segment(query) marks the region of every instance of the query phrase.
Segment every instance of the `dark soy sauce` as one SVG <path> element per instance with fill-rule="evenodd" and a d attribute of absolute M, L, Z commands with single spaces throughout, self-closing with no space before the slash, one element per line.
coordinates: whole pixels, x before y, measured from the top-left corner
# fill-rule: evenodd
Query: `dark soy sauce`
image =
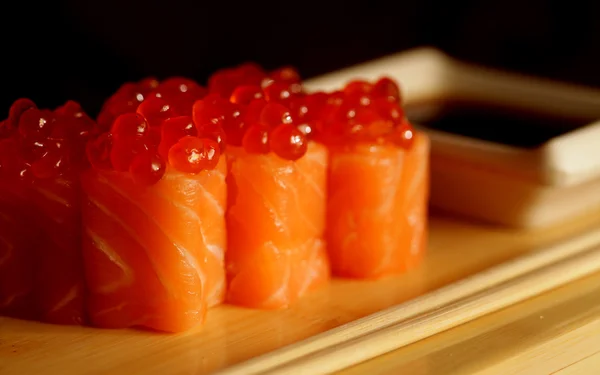
<path fill-rule="evenodd" d="M 450 103 L 438 103 L 425 106 L 407 107 L 407 116 L 410 121 L 418 126 L 492 142 L 524 148 L 535 148 L 554 138 L 583 127 L 593 122 L 595 118 L 575 118 L 553 117 L 549 115 L 519 111 L 477 103 L 465 103 L 454 102 Z"/>

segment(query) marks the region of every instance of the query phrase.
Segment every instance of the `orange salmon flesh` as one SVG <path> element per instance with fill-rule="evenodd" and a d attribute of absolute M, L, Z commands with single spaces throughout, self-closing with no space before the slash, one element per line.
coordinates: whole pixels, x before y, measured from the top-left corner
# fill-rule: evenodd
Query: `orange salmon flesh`
<path fill-rule="evenodd" d="M 392 274 L 398 274 L 410 269 L 419 263 L 426 249 L 427 229 L 427 205 L 429 190 L 429 152 L 430 144 L 427 136 L 416 132 L 414 142 L 409 150 L 388 146 L 357 145 L 331 150 L 328 191 L 327 218 L 327 244 L 333 275 L 355 278 L 376 278 Z"/>
<path fill-rule="evenodd" d="M 76 174 L 55 179 L 37 180 L 32 185 L 26 185 L 13 181 L 11 190 L 6 185 L 1 188 L 3 198 L 0 205 L 0 313 L 18 318 L 35 319 L 50 323 L 70 325 L 85 324 L 83 263 L 81 253 L 81 244 L 79 180 Z"/>
<path fill-rule="evenodd" d="M 229 237 L 226 261 L 228 284 L 227 301 L 233 304 L 254 308 L 271 309 L 283 308 L 293 303 L 306 293 L 326 283 L 329 278 L 329 268 L 323 236 L 325 227 L 326 185 L 328 152 L 325 146 L 310 142 L 306 155 L 295 161 L 285 160 L 271 153 L 265 155 L 249 154 L 240 148 L 229 148 L 227 152 L 229 168 L 228 182 L 229 198 L 227 220 Z"/>
<path fill-rule="evenodd" d="M 35 218 L 40 230 L 40 240 L 37 249 L 34 267 L 35 293 L 41 321 L 59 324 L 80 325 L 86 322 L 84 299 L 85 288 L 84 283 L 83 262 L 81 248 L 81 202 L 79 176 L 73 173 L 57 178 L 36 180 L 30 188 L 30 198 L 35 210 Z"/>
<path fill-rule="evenodd" d="M 34 252 L 37 244 L 39 231 L 32 223 L 34 215 L 31 207 L 21 189 L 15 189 L 11 181 L 0 181 L 0 315 L 26 319 L 37 319 L 35 303 L 33 296 L 34 290 L 34 284 L 33 263 L 35 259 Z"/>
<path fill-rule="evenodd" d="M 146 187 L 135 183 L 128 173 L 103 172 L 92 169 L 83 174 L 82 183 L 85 194 L 83 209 L 83 249 L 86 275 L 89 291 L 88 308 L 91 321 L 95 326 L 116 328 L 140 326 L 160 331 L 177 332 L 186 330 L 203 322 L 208 307 L 218 304 L 223 300 L 225 289 L 224 254 L 226 243 L 225 213 L 227 191 L 225 183 L 226 162 L 224 156 L 215 170 L 204 171 L 195 175 L 183 174 L 169 167 L 164 177 L 155 185 Z"/>

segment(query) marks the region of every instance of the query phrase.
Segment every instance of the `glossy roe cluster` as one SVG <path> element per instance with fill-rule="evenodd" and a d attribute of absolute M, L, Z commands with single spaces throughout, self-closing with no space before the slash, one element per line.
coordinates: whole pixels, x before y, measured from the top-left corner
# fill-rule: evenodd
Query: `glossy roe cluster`
<path fill-rule="evenodd" d="M 5 178 L 14 178 L 30 182 L 34 179 L 54 178 L 74 169 L 79 169 L 85 165 L 84 151 L 86 142 L 99 132 L 95 122 L 85 114 L 78 103 L 70 101 L 54 110 L 40 109 L 29 99 L 19 99 L 13 103 L 10 109 L 8 118 L 0 123 L 0 175 Z"/>
<path fill-rule="evenodd" d="M 106 102 L 99 116 L 99 123 L 106 131 L 87 145 L 87 157 L 94 168 L 130 173 L 137 182 L 147 185 L 155 184 L 163 177 L 168 163 L 180 172 L 194 174 L 215 168 L 224 149 L 225 142 L 223 130 L 216 124 L 203 124 L 195 123 L 191 115 L 194 102 L 206 96 L 206 90 L 195 82 L 182 78 L 171 78 L 160 83 L 151 78 L 136 83 L 126 83 Z"/>
<path fill-rule="evenodd" d="M 319 93 L 313 95 L 320 97 L 314 100 L 320 103 L 314 108 L 321 123 L 318 127 L 322 129 L 324 142 L 334 145 L 343 145 L 358 142 L 380 144 L 392 144 L 404 148 L 410 148 L 413 140 L 413 128 L 406 118 L 401 103 L 401 95 L 398 85 L 391 79 L 384 77 L 373 83 L 359 80 L 350 82 L 341 90 L 327 94 Z"/>
<path fill-rule="evenodd" d="M 203 100 L 196 103 L 193 110 L 194 121 L 198 123 L 217 123 L 225 130 L 228 145 L 241 146 L 249 153 L 262 154 L 273 152 L 280 157 L 289 160 L 295 160 L 303 156 L 307 150 L 308 140 L 314 136 L 313 129 L 306 125 L 301 117 L 297 107 L 298 101 L 303 95 L 300 76 L 296 70 L 290 67 L 284 67 L 268 73 L 253 63 L 247 63 L 237 67 L 218 71 L 210 77 L 208 85 L 209 95 Z"/>
<path fill-rule="evenodd" d="M 194 118 L 199 122 L 213 121 L 223 127 L 231 145 L 244 147 L 247 152 L 263 154 L 273 152 L 285 159 L 296 160 L 306 152 L 307 142 L 311 139 L 331 145 L 344 145 L 360 142 L 380 144 L 393 144 L 407 149 L 412 145 L 413 129 L 405 117 L 400 101 L 400 91 L 398 85 L 390 78 L 382 78 L 375 82 L 351 81 L 342 90 L 329 93 L 320 92 L 308 94 L 303 91 L 299 74 L 292 68 L 286 67 L 267 74 L 254 64 L 245 64 L 238 67 L 217 72 L 209 80 L 209 95 L 194 107 Z"/>

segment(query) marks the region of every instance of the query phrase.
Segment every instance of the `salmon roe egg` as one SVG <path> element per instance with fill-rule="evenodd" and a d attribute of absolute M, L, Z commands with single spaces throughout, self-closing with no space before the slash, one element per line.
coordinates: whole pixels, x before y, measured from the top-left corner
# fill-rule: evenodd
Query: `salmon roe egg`
<path fill-rule="evenodd" d="M 149 125 L 145 118 L 140 113 L 126 113 L 116 118 L 112 126 L 111 131 L 115 138 L 116 139 L 130 139 L 145 136 L 149 131 Z"/>
<path fill-rule="evenodd" d="M 107 132 L 101 134 L 94 140 L 87 143 L 86 147 L 86 151 L 87 157 L 91 165 L 95 168 L 102 170 L 108 170 L 112 168 L 110 157 L 112 146 L 112 135 Z"/>
<path fill-rule="evenodd" d="M 263 94 L 262 90 L 260 86 L 248 85 L 242 85 L 244 86 L 239 86 L 234 89 L 229 100 L 233 103 L 238 104 L 249 104 L 252 100 L 259 99 L 263 98 Z"/>
<path fill-rule="evenodd" d="M 290 84 L 296 84 L 301 82 L 301 78 L 299 72 L 293 67 L 289 66 L 285 66 L 271 72 L 268 77 L 272 78 L 275 82 L 282 82 Z"/>
<path fill-rule="evenodd" d="M 200 138 L 192 136 L 185 136 L 169 149 L 168 157 L 169 163 L 174 167 L 181 172 L 195 174 L 205 170 L 214 169 L 218 163 L 220 156 L 219 145 L 214 140 L 206 138 Z"/>
<path fill-rule="evenodd" d="M 258 154 L 267 154 L 270 152 L 269 137 L 269 129 L 267 126 L 256 124 L 249 127 L 245 133 L 243 138 L 242 145 L 245 151 L 249 153 Z"/>
<path fill-rule="evenodd" d="M 168 118 L 175 116 L 175 111 L 172 109 L 170 104 L 164 99 L 160 97 L 151 97 L 142 102 L 137 108 L 137 113 L 143 116 L 150 126 L 153 127 L 160 126 L 163 121 Z"/>
<path fill-rule="evenodd" d="M 409 148 L 411 147 L 414 141 L 414 130 L 412 126 L 408 122 L 404 122 L 394 128 L 393 132 L 391 133 L 390 137 L 393 142 L 400 147 Z"/>
<path fill-rule="evenodd" d="M 372 97 L 379 97 L 388 98 L 396 102 L 400 102 L 401 98 L 400 89 L 397 83 L 393 80 L 387 77 L 383 77 L 376 82 L 373 86 L 371 93 Z"/>
<path fill-rule="evenodd" d="M 19 120 L 22 114 L 26 111 L 33 108 L 38 109 L 34 102 L 26 98 L 22 98 L 15 101 L 11 106 L 9 110 L 9 116 L 7 120 L 7 123 L 15 127 L 18 126 Z"/>
<path fill-rule="evenodd" d="M 318 119 L 314 123 L 325 135 L 320 139 L 329 144 L 337 144 L 342 145 L 346 143 L 363 142 L 383 144 L 390 143 L 403 148 L 411 148 L 414 132 L 412 126 L 406 119 L 405 115 L 400 103 L 400 90 L 397 84 L 392 79 L 385 77 L 373 83 L 361 80 L 351 81 L 340 91 L 335 91 L 327 94 L 327 98 L 318 110 Z M 303 118 L 310 117 L 310 108 L 305 103 Z M 309 94 L 304 100 L 308 103 Z M 318 102 L 323 103 L 323 98 Z"/>
<path fill-rule="evenodd" d="M 227 136 L 224 129 L 220 126 L 208 123 L 210 124 L 205 124 L 197 127 L 199 136 L 203 138 L 208 138 L 214 140 L 219 145 L 219 149 L 221 154 L 225 151 L 227 142 Z"/>
<path fill-rule="evenodd" d="M 239 147 L 242 143 L 242 139 L 247 126 L 242 115 L 243 108 L 239 105 L 230 102 L 217 95 L 212 94 L 196 102 L 193 107 L 193 120 L 197 128 L 201 128 L 205 129 L 217 126 L 223 129 L 227 137 L 227 143 Z"/>
<path fill-rule="evenodd" d="M 293 123 L 293 119 L 290 110 L 285 106 L 281 104 L 274 102 L 270 102 L 265 104 L 260 113 L 259 120 L 260 123 L 268 127 L 274 127 L 283 124 L 289 124 Z"/>
<path fill-rule="evenodd" d="M 289 160 L 296 160 L 303 156 L 306 153 L 308 144 L 307 140 L 303 133 L 301 132 L 293 125 L 285 124 L 286 125 L 281 125 L 272 130 L 270 135 L 269 144 L 273 152 L 282 158 Z"/>
<path fill-rule="evenodd" d="M 154 152 L 150 151 L 146 151 L 136 155 L 132 161 L 129 170 L 134 180 L 138 183 L 145 185 L 152 185 L 157 183 L 163 176 L 166 170 L 166 164 L 163 158 L 162 158 Z"/>
<path fill-rule="evenodd" d="M 129 170 L 131 163 L 137 154 L 148 151 L 150 147 L 144 138 L 119 139 L 113 136 L 113 142 L 110 156 L 111 164 L 116 171 L 124 172 Z"/>
<path fill-rule="evenodd" d="M 79 169 L 87 165 L 86 150 L 86 145 L 89 140 L 98 133 L 97 125 L 82 109 L 78 102 L 68 101 L 54 110 L 38 108 L 33 101 L 23 98 L 15 101 L 10 107 L 8 118 L 0 123 L 0 138 L 6 141 L 3 145 L 3 157 L 9 155 L 2 163 L 1 167 L 3 175 L 31 182 L 35 179 L 47 179 L 56 177 L 72 169 Z"/>
<path fill-rule="evenodd" d="M 56 120 L 51 110 L 42 110 L 35 108 L 29 108 L 20 115 L 18 125 L 19 132 L 22 137 L 43 137 L 47 136 L 51 133 L 53 124 Z"/>

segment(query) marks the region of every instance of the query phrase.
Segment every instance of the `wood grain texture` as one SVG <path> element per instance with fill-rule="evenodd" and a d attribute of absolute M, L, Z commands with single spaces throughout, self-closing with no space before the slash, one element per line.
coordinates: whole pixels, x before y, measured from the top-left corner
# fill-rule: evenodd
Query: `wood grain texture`
<path fill-rule="evenodd" d="M 582 359 L 572 364 L 557 371 L 552 375 L 584 375 L 592 373 L 600 368 L 600 351 L 592 355 Z"/>
<path fill-rule="evenodd" d="M 227 306 L 222 306 L 210 312 L 206 325 L 194 331 L 179 335 L 169 335 L 127 330 L 98 330 L 89 328 L 63 327 L 0 318 L 0 374 L 116 374 L 202 374 L 221 369 L 298 341 L 419 296 L 518 256 L 535 251 L 542 251 L 545 247 L 600 226 L 600 213 L 567 224 L 541 231 L 525 231 L 487 226 L 466 222 L 436 214 L 431 217 L 429 256 L 421 267 L 401 277 L 366 282 L 345 280 L 336 280 L 328 287 L 312 294 L 290 309 L 278 311 L 255 311 Z"/>
<path fill-rule="evenodd" d="M 542 268 L 457 300 L 430 310 L 426 310 L 411 318 L 401 318 L 391 324 L 383 325 L 368 317 L 358 321 L 368 331 L 359 337 L 348 337 L 336 345 L 331 345 L 293 360 L 282 363 L 278 366 L 263 372 L 247 372 L 243 362 L 237 372 L 231 371 L 223 373 L 229 375 L 240 374 L 263 374 L 267 375 L 304 374 L 308 375 L 329 374 L 387 353 L 494 312 L 581 278 L 600 271 L 600 246 L 591 250 L 547 267 Z M 279 357 L 279 350 L 269 354 L 266 359 Z M 320 337 L 328 338 L 332 334 L 326 333 Z M 344 335 L 343 329 L 339 334 L 343 339 Z M 311 347 L 311 339 L 306 346 Z M 400 304 L 400 311 L 404 304 Z"/>
<path fill-rule="evenodd" d="M 401 374 L 422 375 L 444 374 L 449 375 L 476 374 L 525 374 L 530 375 L 545 374 L 595 374 L 600 367 L 600 288 L 600 272 L 547 293 L 419 342 L 336 373 L 338 375 L 355 375 L 369 373 L 383 375 Z"/>

